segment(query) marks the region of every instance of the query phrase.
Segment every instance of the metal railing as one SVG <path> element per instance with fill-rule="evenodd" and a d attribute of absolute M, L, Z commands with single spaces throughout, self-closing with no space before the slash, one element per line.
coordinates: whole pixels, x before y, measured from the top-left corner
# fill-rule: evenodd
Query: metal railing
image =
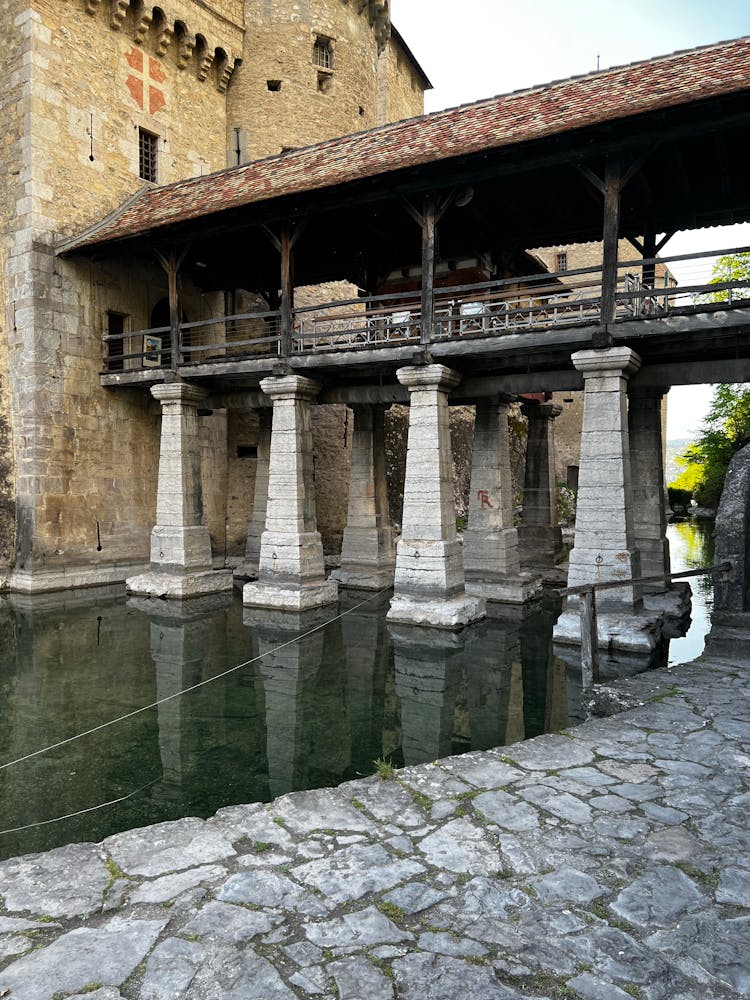
<path fill-rule="evenodd" d="M 578 596 L 580 600 L 581 661 L 583 692 L 589 692 L 599 681 L 599 652 L 596 601 L 596 592 L 621 589 L 647 584 L 662 583 L 670 584 L 674 581 L 701 576 L 727 574 L 733 570 L 733 565 L 729 560 L 710 567 L 703 567 L 671 574 L 665 574 L 614 581 L 585 584 L 562 589 L 560 593 L 562 597 Z"/>
<path fill-rule="evenodd" d="M 264 356 L 367 349 L 420 343 L 422 334 L 421 293 L 415 290 L 325 303 L 293 309 L 291 330 L 283 330 L 280 310 L 215 317 L 179 325 L 179 366 Z M 498 337 L 515 333 L 601 324 L 602 270 L 600 265 L 553 273 L 533 274 L 436 289 L 433 328 L 435 341 Z M 750 306 L 750 283 L 747 278 L 717 283 L 711 281 L 711 263 L 718 255 L 750 253 L 750 246 L 731 249 L 619 262 L 615 298 L 615 322 Z M 172 366 L 171 329 L 162 327 L 107 336 L 105 370 L 109 372 Z M 679 271 L 679 283 L 673 272 Z"/>

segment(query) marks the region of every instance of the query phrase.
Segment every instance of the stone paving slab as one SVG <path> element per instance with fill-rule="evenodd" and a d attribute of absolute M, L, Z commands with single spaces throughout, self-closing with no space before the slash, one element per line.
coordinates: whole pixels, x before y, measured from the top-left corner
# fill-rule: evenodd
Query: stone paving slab
<path fill-rule="evenodd" d="M 626 708 L 615 717 L 594 719 L 568 732 L 352 782 L 333 789 L 289 794 L 269 804 L 226 807 L 209 820 L 189 818 L 0 863 L 0 999 L 5 1000 L 278 1000 L 316 996 L 324 1000 L 505 1000 L 534 997 L 538 1000 L 721 1000 L 750 996 L 750 699 L 745 666 L 704 658 L 691 664 L 616 682 L 606 700 Z"/>

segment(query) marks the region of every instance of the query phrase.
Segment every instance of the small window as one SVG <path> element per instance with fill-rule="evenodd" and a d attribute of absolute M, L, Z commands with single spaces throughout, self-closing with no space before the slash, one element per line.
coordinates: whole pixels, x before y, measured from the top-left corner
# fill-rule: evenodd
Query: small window
<path fill-rule="evenodd" d="M 567 253 L 563 251 L 556 254 L 556 270 L 559 272 L 564 272 L 568 270 L 568 262 Z"/>
<path fill-rule="evenodd" d="M 332 93 L 333 87 L 333 76 L 331 73 L 319 71 L 318 74 L 318 91 L 324 94 L 328 94 Z"/>
<path fill-rule="evenodd" d="M 313 46 L 313 64 L 320 69 L 331 71 L 333 70 L 333 44 L 331 39 L 321 36 L 317 36 Z"/>
<path fill-rule="evenodd" d="M 281 91 L 282 87 L 282 80 L 267 80 L 267 90 L 270 92 L 277 92 Z"/>
<path fill-rule="evenodd" d="M 237 447 L 237 458 L 257 458 L 257 446 L 244 445 L 240 444 Z"/>
<path fill-rule="evenodd" d="M 142 180 L 156 183 L 158 178 L 157 164 L 158 156 L 158 136 L 143 129 L 139 129 L 139 175 Z"/>
<path fill-rule="evenodd" d="M 362 117 L 366 116 L 365 115 L 365 109 L 363 106 L 359 106 L 359 115 Z"/>

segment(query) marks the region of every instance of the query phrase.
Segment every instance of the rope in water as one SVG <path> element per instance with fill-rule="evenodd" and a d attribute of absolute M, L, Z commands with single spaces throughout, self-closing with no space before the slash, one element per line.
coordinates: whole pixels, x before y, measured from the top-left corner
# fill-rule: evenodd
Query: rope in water
<path fill-rule="evenodd" d="M 7 762 L 0 764 L 1 771 L 82 739 L 181 697 L 274 654 L 331 625 L 381 596 L 389 588 L 386 588 L 369 596 L 354 606 L 327 620 L 259 655 L 227 669 L 216 675 L 103 723 Z M 117 804 L 138 794 L 160 779 L 156 778 L 146 784 L 121 797 L 65 815 L 15 828 L 0 831 L 0 836 L 23 831 L 61 821 Z"/>

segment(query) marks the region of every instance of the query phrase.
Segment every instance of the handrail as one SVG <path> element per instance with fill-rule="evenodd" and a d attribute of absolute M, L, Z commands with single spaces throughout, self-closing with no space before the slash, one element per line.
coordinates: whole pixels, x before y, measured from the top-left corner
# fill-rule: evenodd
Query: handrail
<path fill-rule="evenodd" d="M 204 363 L 206 352 L 229 348 L 249 354 L 260 351 L 283 354 L 284 333 L 290 339 L 292 352 L 343 350 L 359 347 L 379 347 L 420 338 L 421 304 L 419 288 L 295 307 L 292 331 L 282 331 L 280 310 L 267 310 L 219 316 L 178 324 L 184 336 L 180 364 Z M 439 286 L 435 289 L 435 340 L 480 336 L 498 336 L 527 329 L 600 323 L 602 264 L 562 271 L 517 275 L 463 285 Z M 698 260 L 733 254 L 750 254 L 750 247 L 737 247 L 617 262 L 615 298 L 618 320 L 744 306 L 750 298 L 750 282 L 746 279 L 658 284 L 672 262 Z M 101 340 L 112 350 L 105 362 L 105 372 L 121 370 L 124 363 L 140 361 L 144 367 L 163 367 L 171 356 L 170 327 L 155 327 L 106 335 Z M 162 343 L 144 344 L 140 351 L 131 351 L 138 337 L 162 338 Z M 659 267 L 659 276 L 653 281 L 646 277 L 646 271 Z M 259 338 L 244 326 L 257 323 Z M 216 326 L 217 336 L 208 332 Z"/>
<path fill-rule="evenodd" d="M 711 567 L 703 567 L 687 571 L 621 580 L 590 583 L 562 589 L 561 596 L 580 596 L 581 659 L 582 685 L 584 696 L 588 696 L 599 681 L 599 656 L 596 605 L 596 591 L 613 590 L 640 584 L 667 582 L 699 576 L 725 574 L 732 571 L 734 563 L 726 560 Z"/>
<path fill-rule="evenodd" d="M 710 567 L 704 567 L 672 574 L 653 575 L 617 581 L 605 581 L 580 585 L 562 589 L 559 593 L 563 596 L 576 595 L 595 590 L 619 589 L 625 586 L 646 583 L 669 582 L 675 580 L 724 572 L 728 572 L 732 569 L 733 565 L 729 560 Z"/>

